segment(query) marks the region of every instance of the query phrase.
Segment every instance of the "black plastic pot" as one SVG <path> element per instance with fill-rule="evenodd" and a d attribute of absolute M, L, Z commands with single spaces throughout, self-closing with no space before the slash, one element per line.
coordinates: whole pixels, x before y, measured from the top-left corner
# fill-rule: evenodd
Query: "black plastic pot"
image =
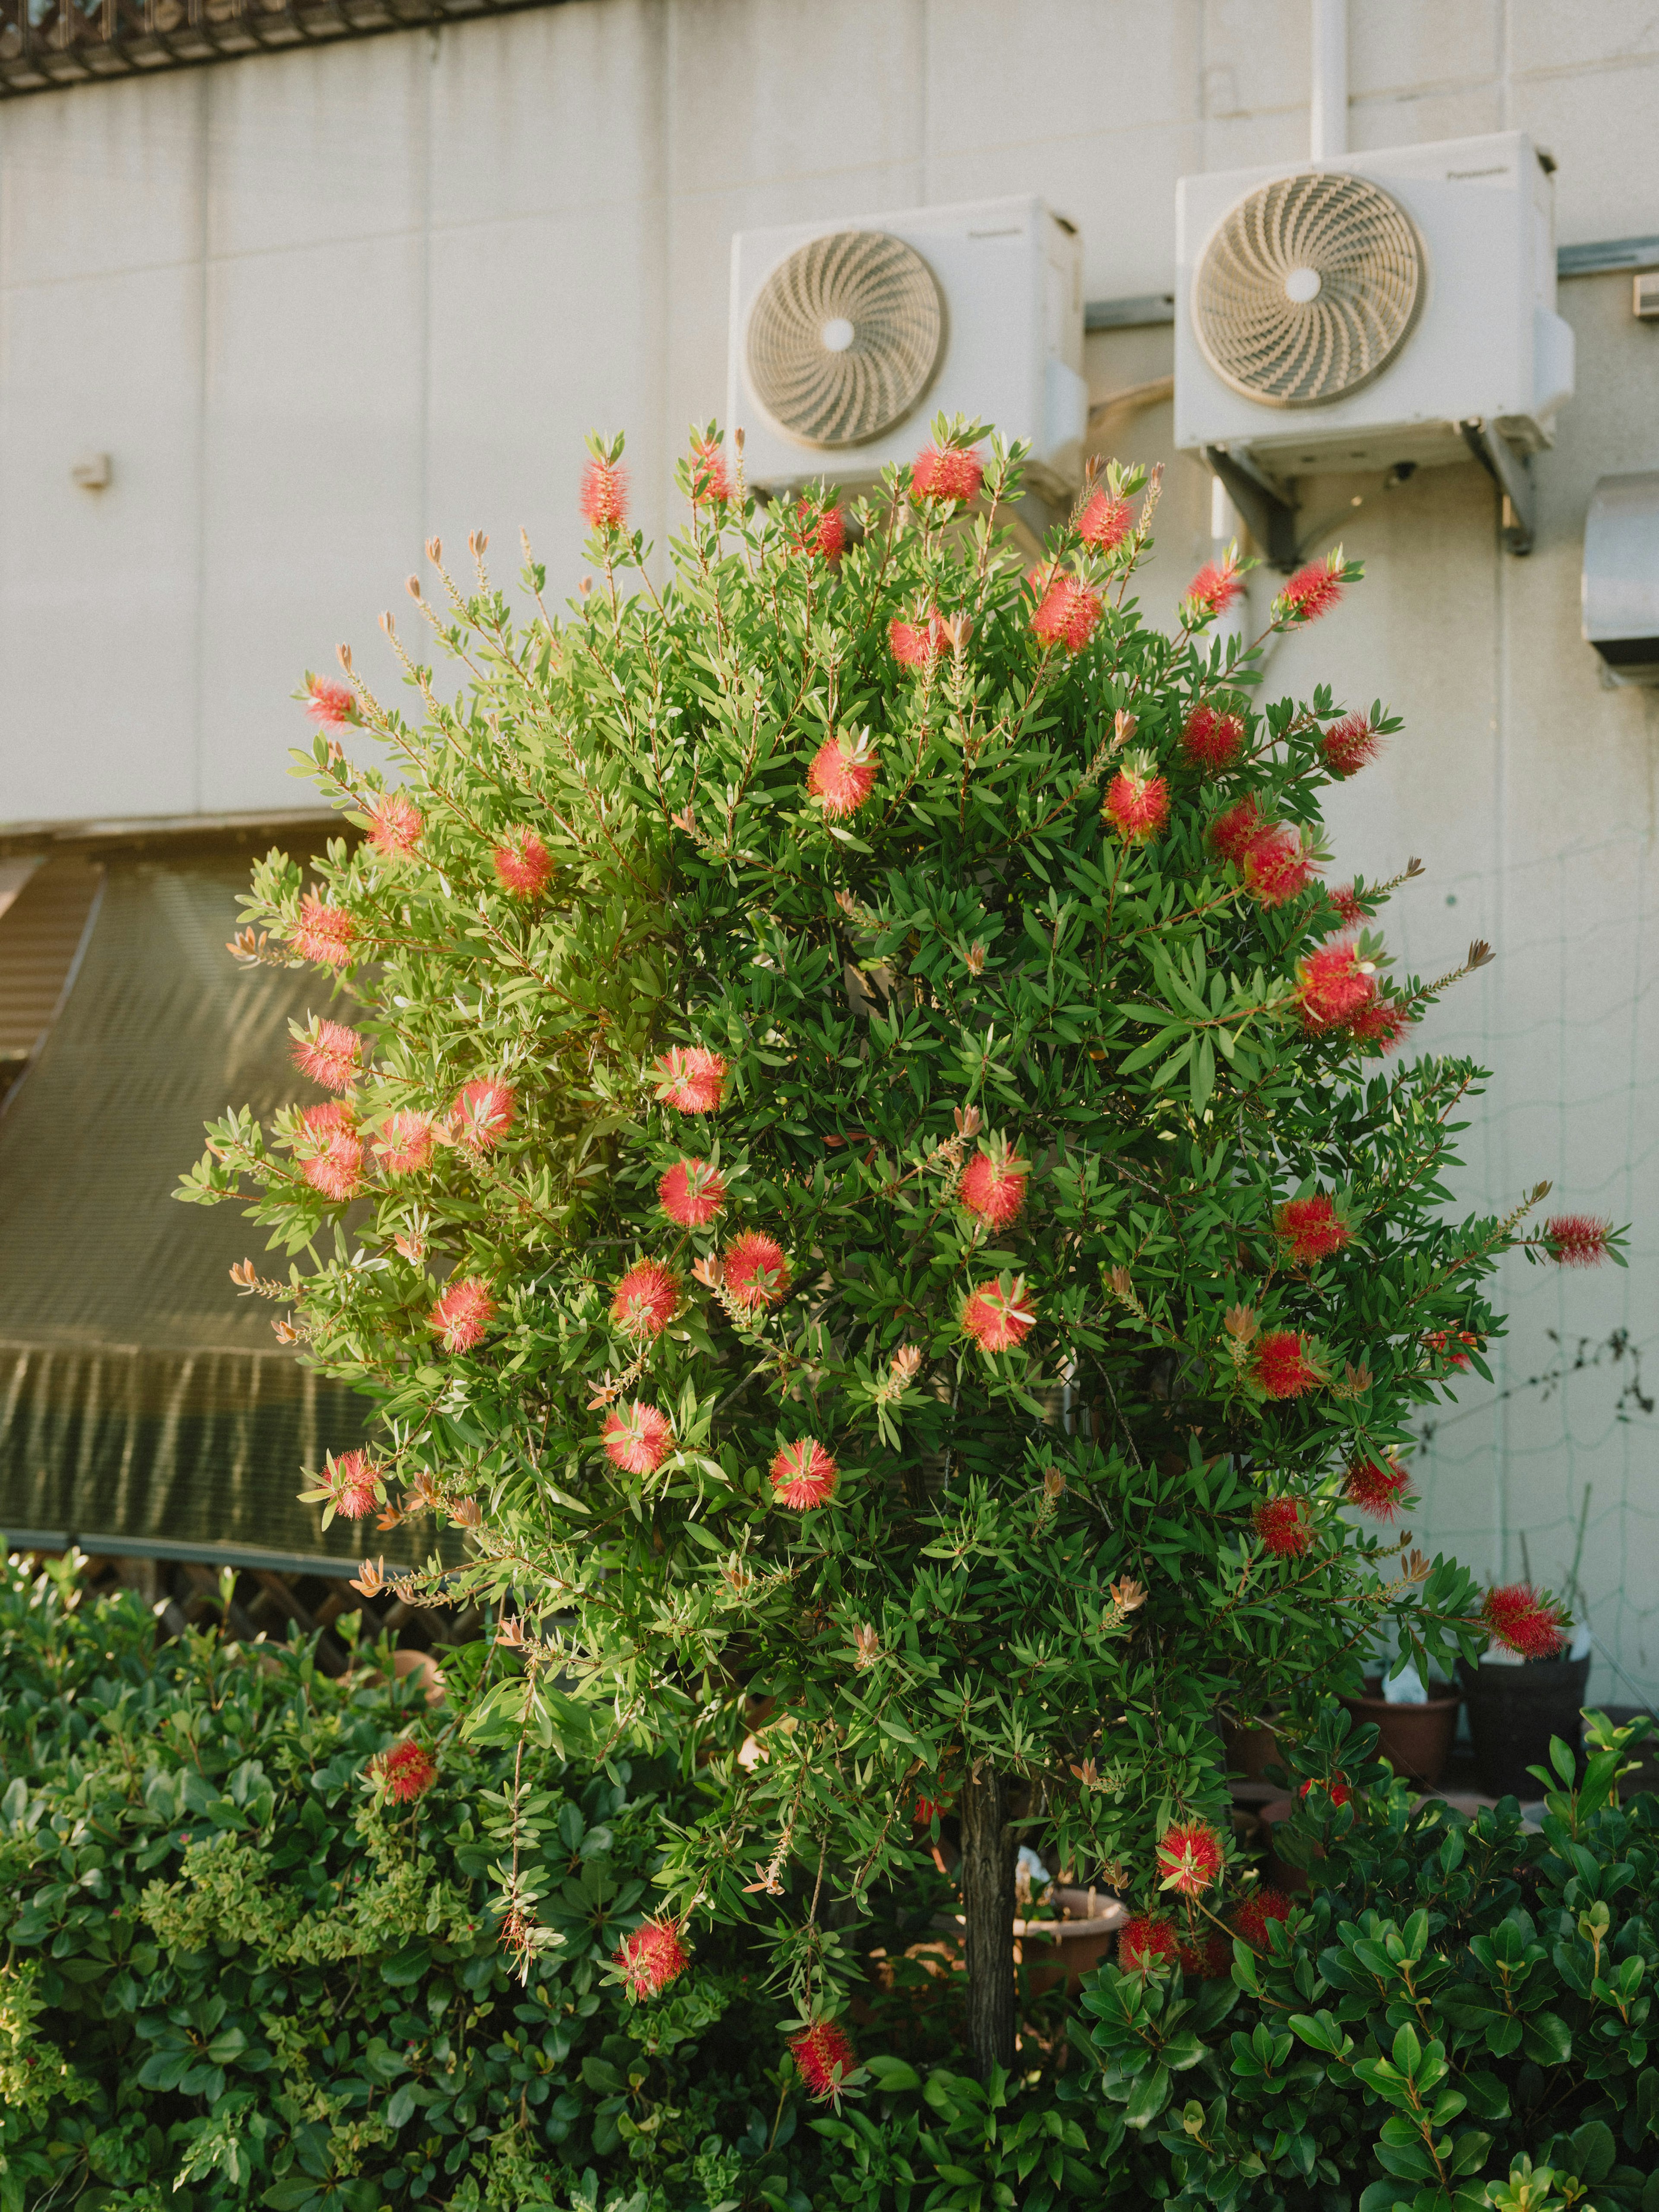
<path fill-rule="evenodd" d="M 1475 1668 L 1459 1660 L 1459 1673 L 1464 1686 L 1474 1760 L 1482 1792 L 1495 1797 L 1511 1795 L 1525 1802 L 1540 1797 L 1544 1788 L 1527 1770 L 1534 1765 L 1548 1767 L 1550 1740 L 1559 1736 L 1578 1754 L 1582 1736 L 1582 1709 L 1587 1690 L 1590 1658 L 1558 1659 L 1511 1666 L 1483 1664 Z"/>

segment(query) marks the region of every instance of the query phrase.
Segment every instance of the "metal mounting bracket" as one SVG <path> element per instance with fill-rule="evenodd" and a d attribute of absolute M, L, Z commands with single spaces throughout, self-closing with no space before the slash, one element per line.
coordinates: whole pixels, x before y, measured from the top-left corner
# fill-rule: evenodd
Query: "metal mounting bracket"
<path fill-rule="evenodd" d="M 1469 451 L 1495 480 L 1504 496 L 1502 535 L 1506 550 L 1523 556 L 1532 550 L 1535 535 L 1536 494 L 1528 456 L 1517 453 L 1488 422 L 1476 418 L 1461 422 L 1459 428 Z"/>
<path fill-rule="evenodd" d="M 1203 458 L 1224 485 L 1273 567 L 1287 575 L 1297 567 L 1300 558 L 1297 539 L 1299 507 L 1249 461 L 1223 447 L 1212 445 L 1201 448 Z"/>

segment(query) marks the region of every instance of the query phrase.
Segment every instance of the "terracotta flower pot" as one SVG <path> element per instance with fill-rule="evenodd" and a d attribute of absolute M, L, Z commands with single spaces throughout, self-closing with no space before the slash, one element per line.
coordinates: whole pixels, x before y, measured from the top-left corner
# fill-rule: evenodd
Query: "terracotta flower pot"
<path fill-rule="evenodd" d="M 1367 1677 L 1364 1696 L 1343 1698 L 1342 1704 L 1357 1723 L 1376 1723 L 1380 1734 L 1379 1751 L 1399 1774 L 1416 1780 L 1431 1789 L 1443 1775 L 1449 1757 L 1462 1693 L 1456 1689 L 1418 1705 L 1389 1704 L 1382 1695 L 1381 1677 Z"/>
<path fill-rule="evenodd" d="M 1225 1765 L 1229 1773 L 1255 1783 L 1262 1780 L 1266 1765 L 1280 1760 L 1280 1746 L 1272 1723 L 1260 1722 L 1248 1728 L 1226 1723 L 1222 1730 Z"/>
<path fill-rule="evenodd" d="M 1516 1665 L 1458 1664 L 1468 1702 L 1474 1759 L 1482 1790 L 1493 1797 L 1513 1796 L 1525 1802 L 1541 1796 L 1544 1786 L 1527 1771 L 1534 1765 L 1548 1767 L 1550 1739 L 1560 1736 L 1577 1753 L 1582 1741 L 1582 1709 L 1588 1686 L 1590 1659 L 1559 1659 Z"/>

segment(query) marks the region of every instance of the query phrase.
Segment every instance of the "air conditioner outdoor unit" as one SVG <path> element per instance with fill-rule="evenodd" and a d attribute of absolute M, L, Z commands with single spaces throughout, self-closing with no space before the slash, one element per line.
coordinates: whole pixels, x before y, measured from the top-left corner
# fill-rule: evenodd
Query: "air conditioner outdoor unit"
<path fill-rule="evenodd" d="M 1083 369 L 1081 245 L 1074 228 L 1035 198 L 1015 198 L 739 233 L 733 238 L 726 424 L 744 428 L 746 477 L 757 489 L 780 491 L 820 476 L 850 489 L 872 482 L 889 464 L 913 459 L 934 413 L 963 414 L 991 422 L 1005 437 L 1031 441 L 1030 480 L 1036 489 L 1061 496 L 1079 480 L 1088 400 Z"/>
<path fill-rule="evenodd" d="M 1573 332 L 1557 313 L 1553 179 L 1528 137 L 1514 132 L 1187 178 L 1178 185 L 1174 428 L 1178 447 L 1217 450 L 1280 485 L 1301 475 L 1482 458 L 1503 482 L 1522 456 L 1552 443 L 1553 411 L 1573 392 Z"/>

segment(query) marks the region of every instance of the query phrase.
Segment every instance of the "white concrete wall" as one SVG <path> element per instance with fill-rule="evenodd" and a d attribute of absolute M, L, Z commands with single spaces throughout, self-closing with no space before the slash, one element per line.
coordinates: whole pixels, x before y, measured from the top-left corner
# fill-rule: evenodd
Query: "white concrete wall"
<path fill-rule="evenodd" d="M 1162 290 L 1172 275 L 1174 180 L 1184 171 L 1299 157 L 1308 141 L 1308 0 L 577 0 L 506 18 L 0 104 L 0 822 L 240 811 L 303 800 L 284 769 L 304 722 L 286 694 L 345 636 L 393 681 L 374 625 L 434 529 L 454 544 L 481 524 L 511 571 L 523 523 L 562 591 L 580 573 L 580 439 L 590 423 L 628 430 L 638 520 L 660 538 L 684 426 L 717 412 L 724 386 L 727 251 L 735 228 L 1036 191 L 1081 225 L 1089 298 Z M 1407 732 L 1333 806 L 1339 866 L 1384 873 L 1419 852 L 1431 872 L 1389 923 L 1407 963 L 1432 973 L 1480 933 L 1501 955 L 1431 1025 L 1501 1065 L 1468 1141 L 1470 1198 L 1499 1210 L 1538 1175 L 1555 1177 L 1559 1200 L 1637 1221 L 1632 1272 L 1574 1279 L 1516 1268 L 1500 1402 L 1474 1390 L 1425 1454 L 1428 1536 L 1495 1572 L 1560 1580 L 1587 1482 L 1592 1488 L 1583 1577 L 1604 1646 L 1597 1696 L 1659 1695 L 1659 1419 L 1618 1396 L 1631 1357 L 1581 1366 L 1560 1389 L 1528 1386 L 1566 1343 L 1628 1331 L 1656 1384 L 1656 1032 L 1648 998 L 1659 694 L 1603 690 L 1577 630 L 1579 549 L 1589 490 L 1602 472 L 1659 466 L 1659 331 L 1631 320 L 1627 278 L 1566 283 L 1561 304 L 1579 331 L 1579 393 L 1540 467 L 1541 531 L 1528 561 L 1499 551 L 1492 486 L 1473 465 L 1422 473 L 1402 490 L 1328 478 L 1311 499 L 1372 570 L 1346 609 L 1281 651 L 1273 690 L 1330 677 L 1362 704 L 1380 692 L 1407 715 Z M 1659 232 L 1659 14 L 1634 0 L 1350 0 L 1352 144 L 1365 147 L 1522 126 L 1555 155 L 1561 242 Z M 1207 548 L 1208 479 L 1169 450 L 1168 407 L 1134 418 L 1121 450 L 1172 465 L 1148 605 L 1172 600 Z M 1169 371 L 1167 329 L 1096 336 L 1088 357 L 1097 395 Z M 77 490 L 69 471 L 90 450 L 113 456 L 107 491 Z"/>

